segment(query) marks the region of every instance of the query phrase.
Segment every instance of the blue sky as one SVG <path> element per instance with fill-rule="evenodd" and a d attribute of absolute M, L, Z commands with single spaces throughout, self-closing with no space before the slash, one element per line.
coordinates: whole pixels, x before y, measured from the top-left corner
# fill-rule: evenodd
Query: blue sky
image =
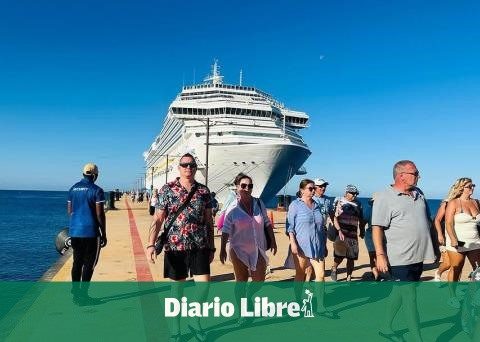
<path fill-rule="evenodd" d="M 339 194 L 347 183 L 356 184 L 365 196 L 391 182 L 392 163 L 400 159 L 413 159 L 421 172 L 420 186 L 430 198 L 443 196 L 454 179 L 463 176 L 477 177 L 480 167 L 478 138 L 480 95 L 480 3 L 473 1 L 438 2 L 434 1 L 244 1 L 232 3 L 225 1 L 184 2 L 140 1 L 85 1 L 81 2 L 2 0 L 0 16 L 0 152 L 2 163 L 0 189 L 64 190 L 79 178 L 83 163 L 94 160 L 102 172 L 98 183 L 106 189 L 131 187 L 144 171 L 142 154 L 159 131 L 167 108 L 182 86 L 202 79 L 209 71 L 214 57 L 219 59 L 226 82 L 237 83 L 240 68 L 244 73 L 244 84 L 255 86 L 273 95 L 291 108 L 307 112 L 312 120 L 303 135 L 314 152 L 306 164 L 310 177 L 323 177 L 331 183 L 330 194 Z M 292 190 L 298 182 L 295 178 L 290 186 Z"/>

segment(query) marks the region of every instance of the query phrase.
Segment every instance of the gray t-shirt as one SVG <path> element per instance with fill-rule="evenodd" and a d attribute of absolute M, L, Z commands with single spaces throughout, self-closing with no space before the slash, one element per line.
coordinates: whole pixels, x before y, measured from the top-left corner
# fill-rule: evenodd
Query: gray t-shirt
<path fill-rule="evenodd" d="M 391 266 L 409 265 L 421 262 L 433 262 L 435 259 L 430 232 L 430 223 L 429 210 L 424 196 L 420 189 L 416 188 L 412 191 L 412 196 L 402 193 L 391 186 L 386 189 L 378 193 L 373 204 L 372 215 L 372 226 L 380 226 L 384 228 L 386 244 L 386 252 Z"/>

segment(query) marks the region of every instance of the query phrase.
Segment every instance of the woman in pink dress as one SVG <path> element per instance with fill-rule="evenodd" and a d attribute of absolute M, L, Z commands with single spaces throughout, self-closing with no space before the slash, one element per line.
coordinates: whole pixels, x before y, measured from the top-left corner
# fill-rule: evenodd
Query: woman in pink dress
<path fill-rule="evenodd" d="M 233 265 L 235 277 L 236 281 L 248 281 L 249 276 L 255 281 L 264 281 L 268 259 L 266 254 L 267 246 L 267 234 L 270 241 L 270 249 L 275 255 L 277 248 L 275 238 L 272 227 L 272 224 L 268 218 L 265 206 L 261 200 L 252 196 L 253 184 L 251 177 L 241 173 L 236 177 L 235 182 L 237 193 L 237 202 L 228 209 L 225 218 L 222 233 L 220 256 L 220 262 L 225 263 L 227 256 L 227 251 L 226 247 L 228 240 L 230 243 L 230 258 Z"/>

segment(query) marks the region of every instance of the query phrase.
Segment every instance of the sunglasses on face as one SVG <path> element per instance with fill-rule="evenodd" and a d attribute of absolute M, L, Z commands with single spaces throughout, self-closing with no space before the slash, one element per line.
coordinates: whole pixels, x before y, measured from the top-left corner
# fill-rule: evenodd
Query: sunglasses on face
<path fill-rule="evenodd" d="M 419 177 L 419 172 L 418 170 L 412 173 L 413 172 L 403 172 L 401 173 L 412 175 L 415 177 Z"/>
<path fill-rule="evenodd" d="M 253 189 L 253 184 L 249 184 L 243 183 L 241 184 L 240 185 L 241 189 L 246 189 L 248 186 L 248 189 Z"/>
<path fill-rule="evenodd" d="M 474 189 L 476 185 L 475 184 L 471 184 L 471 185 L 466 186 L 463 188 Z"/>
<path fill-rule="evenodd" d="M 315 186 L 315 188 L 325 189 L 326 187 L 326 185 L 323 185 L 319 186 Z"/>
<path fill-rule="evenodd" d="M 179 163 L 180 167 L 184 168 L 188 168 L 192 169 L 197 168 L 197 164 L 193 162 L 189 162 L 191 163 Z"/>
<path fill-rule="evenodd" d="M 355 193 L 349 192 L 347 193 L 353 196 L 358 196 L 358 193 Z"/>
<path fill-rule="evenodd" d="M 311 192 L 312 191 L 316 190 L 315 189 L 314 187 L 307 187 L 306 189 Z"/>

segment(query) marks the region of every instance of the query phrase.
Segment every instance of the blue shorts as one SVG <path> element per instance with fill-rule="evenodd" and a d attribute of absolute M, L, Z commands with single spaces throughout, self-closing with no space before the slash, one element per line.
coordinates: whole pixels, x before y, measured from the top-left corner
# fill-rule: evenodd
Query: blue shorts
<path fill-rule="evenodd" d="M 395 266 L 390 266 L 390 273 L 392 280 L 399 281 L 419 281 L 423 270 L 423 262 L 415 263 L 415 264 Z"/>

